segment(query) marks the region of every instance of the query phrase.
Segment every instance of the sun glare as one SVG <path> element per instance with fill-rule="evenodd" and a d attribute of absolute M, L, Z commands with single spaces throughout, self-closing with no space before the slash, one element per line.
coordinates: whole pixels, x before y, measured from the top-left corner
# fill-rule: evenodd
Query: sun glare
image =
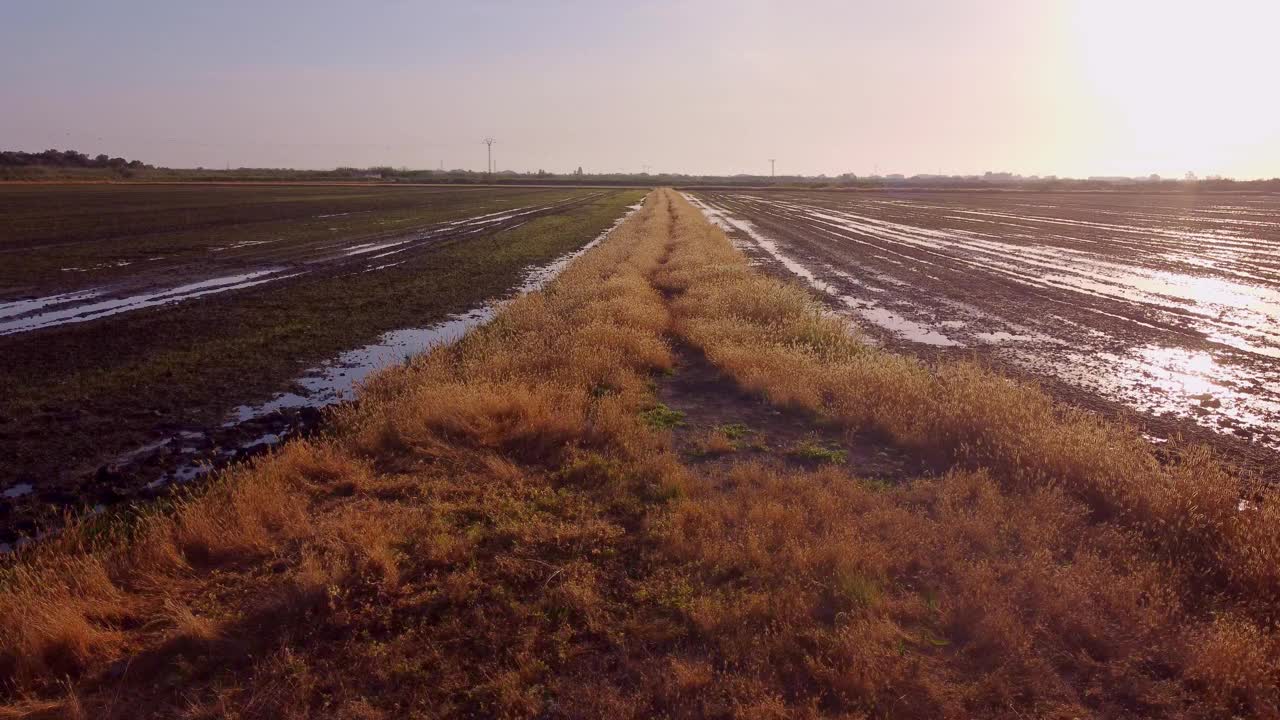
<path fill-rule="evenodd" d="M 1071 29 L 1076 57 L 1070 59 L 1080 72 L 1095 113 L 1108 120 L 1108 142 L 1096 148 L 1095 164 L 1125 163 L 1114 171 L 1139 172 L 1144 168 L 1166 173 L 1193 171 L 1199 173 L 1275 174 L 1266 159 L 1274 160 L 1280 139 L 1275 118 L 1280 116 L 1280 95 L 1270 90 L 1265 76 L 1274 65 L 1272 32 L 1280 25 L 1280 4 L 1266 2 L 1191 3 L 1180 0 L 1172 2 L 1110 2 L 1086 0 L 1075 6 Z"/>

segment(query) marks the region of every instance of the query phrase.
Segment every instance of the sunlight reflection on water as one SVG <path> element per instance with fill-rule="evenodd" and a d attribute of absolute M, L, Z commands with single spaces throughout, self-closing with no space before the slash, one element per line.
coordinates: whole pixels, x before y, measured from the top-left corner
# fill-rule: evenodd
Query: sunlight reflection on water
<path fill-rule="evenodd" d="M 936 223 L 936 213 L 881 217 L 865 207 L 874 201 L 840 199 L 839 210 L 823 200 L 792 202 L 783 197 L 742 195 L 689 198 L 696 206 L 740 244 L 753 245 L 820 292 L 844 302 L 858 317 L 914 344 L 968 347 L 991 346 L 996 354 L 1040 375 L 1052 376 L 1145 413 L 1182 419 L 1280 449 L 1280 368 L 1266 359 L 1280 358 L 1280 292 L 1266 257 L 1272 245 L 1236 233 L 1186 232 L 1157 214 L 1147 223 L 1141 211 L 1129 211 L 1118 224 L 965 210 L 976 215 L 1031 221 L 1086 228 L 1095 235 L 1064 237 L 1042 227 L 982 230 Z M 960 307 L 944 284 L 967 276 L 1026 287 L 1017 303 Z M 805 255 L 803 250 L 762 234 L 752 221 L 761 217 L 790 225 L 831 257 Z M 1138 254 L 1091 250 L 1101 232 L 1116 246 L 1138 248 Z M 1043 299 L 1069 307 L 1074 320 L 1057 313 L 1036 312 Z M 1151 267 L 1141 253 L 1154 249 L 1167 267 Z M 952 274 L 944 281 L 935 274 L 944 267 Z M 912 212 L 931 207 L 911 201 Z M 1210 268 L 1217 276 L 1195 274 Z M 1053 237 L 1076 246 L 1061 247 Z M 898 276 L 886 283 L 886 270 Z"/>
<path fill-rule="evenodd" d="M 1051 373 L 1108 397 L 1116 398 L 1137 409 L 1154 414 L 1189 418 L 1220 431 L 1237 431 L 1249 437 L 1258 432 L 1258 441 L 1276 448 L 1278 439 L 1264 431 L 1280 420 L 1280 402 L 1267 393 L 1268 378 L 1246 367 L 1221 362 L 1208 352 L 1176 347 L 1147 345 L 1122 353 L 1073 351 L 1048 360 L 1044 355 L 1033 352 L 1015 353 L 1019 364 L 1032 369 Z"/>

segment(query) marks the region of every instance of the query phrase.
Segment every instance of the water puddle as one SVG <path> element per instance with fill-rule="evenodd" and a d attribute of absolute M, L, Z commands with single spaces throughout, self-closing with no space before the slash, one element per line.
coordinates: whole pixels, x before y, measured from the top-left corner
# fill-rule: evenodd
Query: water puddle
<path fill-rule="evenodd" d="M 1221 362 L 1211 353 L 1184 348 L 1148 345 L 1122 352 L 1067 353 L 1052 359 L 1037 355 L 1022 356 L 1022 364 L 1058 375 L 1107 396 L 1119 398 L 1135 408 L 1154 414 L 1190 419 L 1201 425 L 1280 448 L 1280 438 L 1273 437 L 1261 430 L 1280 421 L 1280 401 L 1260 395 L 1269 379 L 1244 367 Z"/>
<path fill-rule="evenodd" d="M 220 252 L 274 243 L 278 240 L 246 240 L 236 242 L 230 245 L 210 248 L 210 252 Z"/>
<path fill-rule="evenodd" d="M 323 408 L 352 398 L 361 383 L 378 371 L 440 346 L 453 343 L 470 330 L 492 319 L 502 304 L 502 299 L 492 299 L 434 325 L 416 328 L 407 328 L 386 333 L 376 342 L 347 352 L 310 370 L 294 382 L 298 391 L 282 393 L 262 404 L 236 407 L 223 427 L 236 425 L 284 410 L 302 408 Z M 556 277 L 574 260 L 597 245 L 614 229 L 642 207 L 642 203 L 632 206 L 606 230 L 581 248 L 561 256 L 546 264 L 528 269 L 514 292 L 518 295 L 539 290 Z"/>
<path fill-rule="evenodd" d="M 233 411 L 225 426 L 236 425 L 283 410 L 299 408 L 323 408 L 351 398 L 361 383 L 378 371 L 440 346 L 454 342 L 471 329 L 487 322 L 496 314 L 502 303 L 502 299 L 492 299 L 431 326 L 398 330 L 386 333 L 377 342 L 349 351 L 307 372 L 293 383 L 300 391 L 282 393 L 263 404 L 239 406 Z M 528 269 L 514 293 L 518 295 L 539 290 L 556 277 L 573 261 L 600 243 L 609 233 L 642 207 L 642 202 L 633 205 L 607 229 L 581 248 L 561 256 L 546 264 Z"/>
<path fill-rule="evenodd" d="M 255 271 L 219 277 L 146 293 L 117 298 L 103 298 L 104 290 L 95 289 L 31 299 L 0 303 L 0 335 L 14 334 L 74 323 L 85 322 L 140 309 L 176 303 L 212 294 L 245 289 L 302 275 L 307 271 L 289 273 L 282 266 Z M 544 205 L 528 206 L 470 217 L 444 223 L 408 238 L 363 243 L 343 248 L 339 257 L 357 257 L 367 255 L 373 261 L 410 249 L 414 243 L 456 228 L 467 234 L 482 232 L 497 224 L 516 218 L 549 211 L 595 198 L 597 194 Z M 249 240 L 210 249 L 213 253 L 270 243 L 276 240 Z M 132 261 L 115 261 L 100 266 L 124 266 Z M 383 263 L 372 269 L 380 270 L 393 267 L 394 263 Z M 327 257 L 314 262 L 325 262 L 335 258 Z M 337 217 L 351 213 L 338 213 L 327 217 Z"/>
<path fill-rule="evenodd" d="M 978 332 L 973 335 L 982 342 L 989 344 L 1020 343 L 1039 343 L 1052 342 L 1051 338 L 1041 334 L 1032 332 L 1026 333 L 1014 333 L 1001 330 L 992 332 Z"/>
<path fill-rule="evenodd" d="M 848 297 L 842 296 L 844 302 L 853 306 L 860 317 L 902 338 L 915 343 L 939 347 L 962 347 L 964 343 L 954 340 L 941 332 L 921 323 L 913 321 L 884 308 Z"/>
<path fill-rule="evenodd" d="M 88 300 L 97 297 L 101 292 L 97 290 L 88 290 L 77 292 L 54 295 L 37 298 L 0 303 L 0 318 L 13 317 L 37 311 L 46 308 Z"/>
<path fill-rule="evenodd" d="M 379 243 L 370 243 L 353 246 L 343 254 L 348 257 L 371 253 L 393 247 L 402 246 L 414 240 L 399 240 Z M 374 256 L 379 258 L 385 255 Z"/>
<path fill-rule="evenodd" d="M 743 234 L 757 217 L 793 227 L 803 248 L 811 245 L 831 253 L 833 269 L 809 262 L 805 273 L 781 263 L 821 291 L 840 297 L 824 286 L 836 283 L 856 298 L 851 306 L 860 318 L 915 342 L 959 339 L 1041 375 L 1052 376 L 1150 415 L 1184 420 L 1255 443 L 1280 449 L 1280 367 L 1280 263 L 1276 263 L 1277 209 L 1272 201 L 1248 209 L 1245 226 L 1222 227 L 1226 213 L 1246 212 L 1242 204 L 1205 209 L 1162 207 L 1151 199 L 1124 198 L 1125 206 L 1107 206 L 1115 199 L 1067 198 L 1058 204 L 1035 203 L 1033 213 L 973 207 L 977 203 L 1016 205 L 1003 198 L 961 198 L 948 205 L 908 202 L 891 205 L 870 198 L 710 192 L 695 203 L 720 227 Z M 973 310 L 953 307 L 962 301 Z"/>
<path fill-rule="evenodd" d="M 750 222 L 736 217 L 712 204 L 683 195 L 711 221 L 726 232 L 737 231 L 747 237 L 785 268 L 815 289 L 839 300 L 863 320 L 886 330 L 908 341 L 939 347 L 959 347 L 964 345 L 940 331 L 881 306 L 878 302 L 845 294 L 833 284 L 822 279 L 806 265 L 781 251 L 776 241 L 762 233 Z M 825 273 L 871 290 L 878 291 L 846 272 L 826 268 Z"/>
<path fill-rule="evenodd" d="M 227 291 L 243 289 L 298 276 L 303 273 L 282 273 L 283 267 L 220 277 L 154 292 L 122 298 L 102 300 L 85 304 L 75 304 L 64 309 L 22 314 L 10 320 L 0 322 L 0 335 L 14 334 L 38 329 L 88 321 L 135 310 L 169 304 Z M 69 304 L 64 300 L 59 305 Z"/>
<path fill-rule="evenodd" d="M 386 333 L 374 343 L 348 351 L 308 371 L 294 382 L 295 391 L 281 393 L 263 404 L 235 407 L 222 427 L 209 432 L 190 430 L 178 431 L 117 456 L 104 470 L 115 473 L 114 468 L 151 462 L 158 455 L 180 460 L 158 477 L 143 485 L 147 491 L 157 492 L 168 485 L 194 481 L 235 460 L 261 452 L 280 443 L 305 427 L 312 427 L 319 417 L 315 410 L 353 399 L 361 383 L 378 371 L 435 348 L 455 342 L 468 331 L 491 320 L 508 299 L 494 298 L 432 326 L 402 329 Z M 541 289 L 557 277 L 570 263 L 593 248 L 643 206 L 643 202 L 633 205 L 608 228 L 586 244 L 547 263 L 527 270 L 513 291 L 514 297 Z M 36 489 L 26 482 L 3 491 L 4 498 L 21 498 Z M 32 541 L 24 537 L 13 545 L 0 543 L 1 554 Z M 309 426 L 303 422 L 306 417 L 311 418 Z"/>
<path fill-rule="evenodd" d="M 1167 243 L 1173 237 L 1188 243 L 1189 253 L 1210 254 L 1210 258 L 1183 264 L 1216 270 L 1231 278 L 1202 276 L 1133 264 L 1121 264 L 1105 258 L 1095 252 L 1047 245 L 1035 234 L 1004 233 L 998 236 L 960 228 L 935 229 L 833 210 L 821 210 L 789 203 L 763 203 L 785 208 L 832 230 L 857 233 L 843 236 L 860 243 L 862 238 L 897 245 L 944 260 L 944 265 L 965 266 L 1013 280 L 1029 286 L 1067 290 L 1095 298 L 1127 304 L 1155 306 L 1175 314 L 1173 320 L 1193 325 L 1228 346 L 1269 357 L 1280 357 L 1280 291 L 1250 282 L 1267 279 L 1243 269 L 1221 267 L 1226 261 L 1238 262 L 1240 254 L 1214 234 L 1218 246 L 1206 249 L 1208 235 L 1165 229 L 1080 221 L 1054 221 L 1068 225 L 1152 235 Z M 1096 244 L 1096 240 L 1068 237 L 1068 242 Z M 935 260 L 925 261 L 916 256 L 916 263 L 936 264 Z M 1035 222 L 1048 222 L 1044 218 L 1033 217 Z M 975 214 L 991 214 L 980 211 L 963 211 Z M 1112 242 L 1132 244 L 1132 240 Z"/>
<path fill-rule="evenodd" d="M 118 456 L 115 461 L 118 464 L 125 463 L 137 457 L 148 454 L 165 446 L 171 441 L 166 438 L 140 446 Z"/>
<path fill-rule="evenodd" d="M 313 369 L 295 381 L 298 392 L 281 393 L 268 402 L 254 406 L 245 405 L 235 408 L 225 426 L 235 425 L 282 410 L 307 407 L 322 408 L 350 399 L 360 383 L 379 370 L 406 361 L 413 356 L 455 341 L 472 328 L 490 320 L 497 310 L 493 304 L 487 304 L 428 327 L 403 329 L 386 333 L 376 342 L 347 352 Z"/>
<path fill-rule="evenodd" d="M 133 264 L 134 261 L 121 260 L 100 263 L 87 267 L 80 267 L 76 266 L 59 268 L 63 272 L 89 272 L 97 270 L 112 268 L 125 267 Z"/>
<path fill-rule="evenodd" d="M 29 483 L 18 483 L 0 493 L 5 498 L 12 499 L 21 497 L 30 494 L 33 490 L 33 485 Z"/>

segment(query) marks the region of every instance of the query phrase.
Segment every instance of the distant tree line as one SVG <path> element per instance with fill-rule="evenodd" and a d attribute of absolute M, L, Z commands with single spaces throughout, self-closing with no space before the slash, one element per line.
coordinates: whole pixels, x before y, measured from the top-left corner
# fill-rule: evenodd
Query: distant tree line
<path fill-rule="evenodd" d="M 120 170 L 129 169 L 135 170 L 152 168 L 153 166 L 137 160 L 129 160 L 119 157 L 111 157 L 105 154 L 100 154 L 93 157 L 79 151 L 50 149 L 36 154 L 22 151 L 0 151 L 0 167 L 26 167 L 30 166 L 80 168 L 107 168 Z"/>
<path fill-rule="evenodd" d="M 364 168 L 340 167 L 329 170 L 305 170 L 282 168 L 165 168 L 101 154 L 92 157 L 74 150 L 48 150 L 42 152 L 0 151 L 0 180 L 53 180 L 57 179 L 215 182 L 343 182 L 462 184 L 503 184 L 652 186 L 845 190 L 923 190 L 936 189 L 969 190 L 998 189 L 1044 191 L 1115 191 L 1148 192 L 1247 191 L 1280 192 L 1280 179 L 1240 181 L 1219 177 L 1168 179 L 1155 175 L 1132 178 L 1122 177 L 1062 178 L 1051 176 L 1024 176 L 1002 172 L 988 172 L 982 175 L 885 175 L 859 176 L 851 172 L 835 176 L 704 175 L 673 173 L 586 172 L 581 166 L 567 172 L 549 172 L 543 168 L 534 172 L 415 169 L 378 166 Z"/>

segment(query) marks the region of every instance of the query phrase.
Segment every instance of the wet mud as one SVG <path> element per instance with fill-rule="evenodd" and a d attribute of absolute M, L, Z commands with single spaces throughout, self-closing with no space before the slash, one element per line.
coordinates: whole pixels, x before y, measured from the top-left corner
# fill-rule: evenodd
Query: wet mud
<path fill-rule="evenodd" d="M 851 317 L 873 342 L 928 358 L 975 358 L 1039 383 L 1062 399 L 1134 423 L 1159 443 L 1174 438 L 1210 443 L 1243 468 L 1276 478 L 1280 445 L 1280 198 L 1270 195 L 1090 193 L 949 193 L 695 192 L 688 195 L 763 269 L 807 284 L 835 310 Z"/>
<path fill-rule="evenodd" d="M 603 192 L 556 202 L 533 205 L 444 222 L 408 233 L 382 237 L 359 236 L 307 243 L 239 242 L 211 249 L 207 257 L 181 264 L 123 263 L 135 268 L 124 277 L 96 287 L 87 279 L 72 272 L 55 291 L 46 294 L 0 300 L 0 336 L 101 319 L 141 309 L 174 304 L 210 295 L 241 290 L 312 274 L 384 270 L 400 263 L 388 259 L 428 245 L 480 234 L 512 229 L 534 218 L 558 213 L 596 200 Z"/>
<path fill-rule="evenodd" d="M 586 244 L 547 263 L 528 268 L 517 286 L 505 297 L 489 299 L 433 325 L 387 332 L 374 343 L 347 351 L 307 371 L 265 403 L 237 406 L 219 426 L 156 425 L 154 440 L 119 455 L 108 462 L 65 483 L 17 483 L 0 491 L 0 552 L 6 552 L 56 530 L 63 513 L 98 514 L 133 503 L 149 501 L 178 491 L 231 465 L 261 455 L 288 439 L 308 436 L 323 430 L 327 407 L 356 401 L 360 384 L 376 372 L 434 348 L 454 342 L 471 329 L 489 321 L 508 298 L 539 290 L 558 276 L 573 260 L 588 251 L 643 205 L 634 204 L 606 230 Z M 488 227 L 482 220 L 498 218 L 492 215 L 450 223 L 456 227 Z M 501 214 L 504 219 L 520 216 L 518 212 Z"/>

